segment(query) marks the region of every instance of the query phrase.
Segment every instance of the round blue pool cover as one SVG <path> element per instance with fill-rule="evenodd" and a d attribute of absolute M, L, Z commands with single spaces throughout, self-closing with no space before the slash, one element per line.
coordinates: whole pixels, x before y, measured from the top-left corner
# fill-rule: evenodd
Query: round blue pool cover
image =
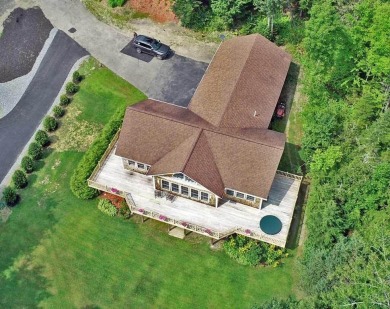
<path fill-rule="evenodd" d="M 270 215 L 266 215 L 268 216 L 264 216 L 260 221 L 260 229 L 264 232 L 269 235 L 273 235 L 277 234 L 281 231 L 282 227 L 282 222 L 276 216 Z"/>

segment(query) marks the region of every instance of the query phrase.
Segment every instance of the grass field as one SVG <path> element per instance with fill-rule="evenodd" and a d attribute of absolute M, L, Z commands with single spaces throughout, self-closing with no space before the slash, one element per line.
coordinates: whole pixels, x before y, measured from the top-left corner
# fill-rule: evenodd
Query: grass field
<path fill-rule="evenodd" d="M 87 78 L 81 83 L 81 89 L 72 102 L 56 136 L 56 143 L 47 151 L 44 159 L 39 163 L 39 170 L 29 177 L 29 186 L 21 192 L 22 199 L 6 222 L 0 224 L 0 308 L 31 308 L 39 306 L 46 308 L 213 308 L 246 308 L 274 297 L 286 297 L 294 292 L 293 270 L 294 258 L 286 259 L 280 268 L 253 268 L 239 265 L 220 251 L 211 251 L 207 238 L 191 235 L 184 241 L 167 236 L 166 225 L 150 220 L 142 224 L 137 216 L 127 220 L 105 216 L 96 208 L 97 200 L 83 201 L 73 196 L 69 188 L 69 180 L 73 170 L 83 154 L 75 144 L 58 147 L 59 142 L 72 134 L 79 121 L 89 128 L 101 128 L 119 104 L 130 104 L 138 101 L 145 96 L 106 69 L 97 67 L 93 60 L 83 67 Z"/>

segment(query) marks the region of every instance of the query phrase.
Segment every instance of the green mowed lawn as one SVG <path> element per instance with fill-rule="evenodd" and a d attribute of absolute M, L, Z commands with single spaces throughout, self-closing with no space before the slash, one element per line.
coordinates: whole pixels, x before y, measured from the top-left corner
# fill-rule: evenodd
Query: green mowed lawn
<path fill-rule="evenodd" d="M 45 159 L 40 162 L 38 171 L 29 176 L 29 186 L 21 192 L 21 203 L 15 207 L 8 221 L 0 224 L 0 308 L 28 308 L 40 306 L 46 308 L 149 308 L 249 308 L 254 304 L 260 303 L 273 297 L 284 298 L 293 293 L 294 284 L 292 271 L 294 258 L 286 259 L 281 267 L 272 268 L 241 266 L 226 256 L 224 252 L 211 250 L 207 238 L 193 235 L 186 240 L 180 240 L 167 236 L 166 225 L 150 220 L 142 224 L 136 216 L 129 220 L 108 217 L 97 209 L 97 200 L 83 201 L 74 197 L 69 188 L 69 181 L 73 170 L 84 153 L 74 150 L 58 150 L 54 147 L 46 151 Z M 90 73 L 81 85 L 81 90 L 72 103 L 83 112 L 77 116 L 95 125 L 105 123 L 114 111 L 117 104 L 131 104 L 143 98 L 142 94 L 104 68 L 99 68 Z M 62 119 L 63 126 L 58 134 L 59 138 L 65 134 L 61 132 L 69 118 Z"/>

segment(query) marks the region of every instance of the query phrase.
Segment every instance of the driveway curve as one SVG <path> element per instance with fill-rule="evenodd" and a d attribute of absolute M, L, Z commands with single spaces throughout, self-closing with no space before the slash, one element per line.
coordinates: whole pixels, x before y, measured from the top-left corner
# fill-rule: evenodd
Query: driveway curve
<path fill-rule="evenodd" d="M 0 119 L 0 182 L 2 181 L 16 160 L 19 154 L 35 132 L 43 118 L 52 105 L 75 62 L 82 57 L 88 55 L 88 52 L 62 31 L 58 31 L 52 42 L 37 71 L 30 84 L 14 109 L 3 118 Z"/>

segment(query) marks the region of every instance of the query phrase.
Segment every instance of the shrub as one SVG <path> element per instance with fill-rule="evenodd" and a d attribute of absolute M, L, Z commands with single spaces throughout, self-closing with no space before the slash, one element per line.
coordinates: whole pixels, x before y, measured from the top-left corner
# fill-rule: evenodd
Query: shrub
<path fill-rule="evenodd" d="M 82 79 L 82 77 L 78 71 L 74 71 L 76 72 L 73 72 L 72 79 L 75 84 L 79 83 Z"/>
<path fill-rule="evenodd" d="M 53 108 L 53 113 L 56 118 L 60 118 L 64 115 L 65 111 L 61 106 L 58 105 Z"/>
<path fill-rule="evenodd" d="M 97 196 L 98 190 L 89 187 L 87 181 L 115 134 L 121 126 L 124 114 L 125 108 L 120 107 L 111 118 L 107 125 L 103 129 L 100 135 L 92 144 L 86 152 L 73 173 L 70 183 L 71 190 L 76 197 L 83 199 L 90 199 Z"/>
<path fill-rule="evenodd" d="M 16 170 L 12 177 L 13 182 L 16 188 L 22 188 L 26 187 L 28 183 L 26 175 L 22 170 Z"/>
<path fill-rule="evenodd" d="M 66 94 L 64 94 L 60 96 L 60 104 L 61 106 L 65 106 L 69 104 L 71 100 Z"/>
<path fill-rule="evenodd" d="M 35 140 L 40 146 L 44 147 L 50 144 L 50 140 L 48 135 L 45 131 L 41 130 L 38 130 L 35 136 Z"/>
<path fill-rule="evenodd" d="M 57 126 L 57 121 L 54 117 L 50 116 L 46 116 L 44 120 L 43 125 L 46 131 L 49 132 L 56 130 Z"/>
<path fill-rule="evenodd" d="M 126 202 L 123 200 L 121 203 L 119 210 L 119 212 L 118 212 L 120 216 L 124 217 L 126 219 L 130 218 L 131 214 L 130 210 Z"/>
<path fill-rule="evenodd" d="M 108 1 L 110 6 L 113 8 L 119 6 L 123 6 L 123 4 L 127 1 L 125 0 L 110 0 Z"/>
<path fill-rule="evenodd" d="M 276 246 L 268 244 L 240 235 L 230 237 L 223 245 L 225 251 L 228 255 L 239 263 L 245 265 L 257 266 L 260 262 L 269 265 L 273 264 L 274 268 L 280 264 L 279 260 L 283 257 L 287 256 L 284 250 L 280 248 L 276 248 Z"/>
<path fill-rule="evenodd" d="M 98 209 L 107 215 L 112 216 L 112 217 L 116 215 L 117 214 L 117 210 L 115 206 L 109 201 L 105 199 L 100 199 L 98 203 Z"/>
<path fill-rule="evenodd" d="M 77 85 L 72 82 L 68 82 L 66 85 L 66 92 L 68 95 L 72 95 L 76 93 L 79 89 L 79 87 Z"/>
<path fill-rule="evenodd" d="M 30 155 L 32 159 L 37 160 L 41 158 L 43 153 L 43 150 L 41 145 L 40 145 L 36 142 L 32 142 L 29 147 L 28 150 L 29 157 Z"/>
<path fill-rule="evenodd" d="M 21 166 L 23 170 L 27 173 L 31 173 L 34 169 L 34 163 L 33 159 L 29 156 L 24 156 L 21 162 Z"/>
<path fill-rule="evenodd" d="M 16 204 L 18 201 L 18 196 L 15 190 L 11 187 L 6 187 L 3 191 L 3 198 L 6 204 L 10 206 L 16 205 Z"/>

